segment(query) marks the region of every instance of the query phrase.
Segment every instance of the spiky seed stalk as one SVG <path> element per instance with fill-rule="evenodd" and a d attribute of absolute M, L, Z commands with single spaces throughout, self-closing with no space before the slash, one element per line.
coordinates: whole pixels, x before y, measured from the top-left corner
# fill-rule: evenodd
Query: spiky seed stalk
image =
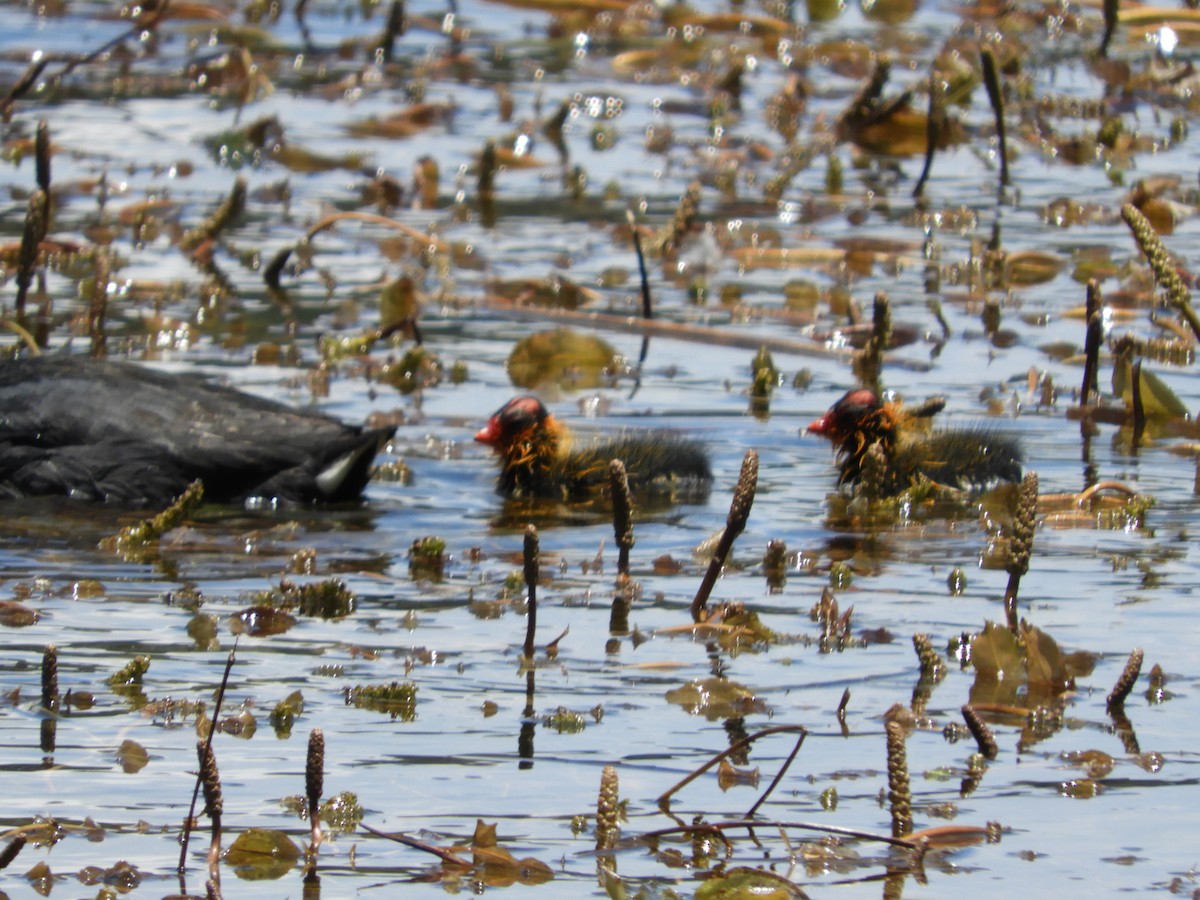
<path fill-rule="evenodd" d="M 1090 279 L 1087 287 L 1085 349 L 1085 359 L 1081 393 L 1080 405 L 1086 407 L 1092 395 L 1098 393 L 1098 376 L 1099 354 L 1103 338 L 1103 325 L 1100 312 L 1103 302 L 1101 290 L 1096 279 Z"/>
<path fill-rule="evenodd" d="M 325 756 L 325 742 L 322 728 L 315 728 L 310 731 L 306 760 L 305 781 L 306 797 L 313 847 L 318 846 L 321 840 L 320 819 L 320 802 L 323 791 L 323 783 Z"/>
<path fill-rule="evenodd" d="M 27 296 L 37 263 L 40 245 L 46 234 L 47 226 L 46 218 L 47 196 L 41 189 L 36 189 L 29 198 L 20 247 L 18 252 L 17 291 L 15 307 L 19 321 L 24 318 Z"/>
<path fill-rule="evenodd" d="M 896 722 L 889 722 L 885 725 L 887 749 L 887 762 L 892 831 L 893 837 L 903 837 L 911 833 L 913 824 L 911 802 L 912 800 L 906 756 L 904 728 Z"/>
<path fill-rule="evenodd" d="M 1190 292 L 1171 260 L 1170 255 L 1150 222 L 1134 205 L 1127 203 L 1121 207 L 1121 214 L 1150 266 L 1159 287 L 1165 292 L 1168 303 L 1183 316 L 1195 335 L 1200 340 L 1200 319 L 1192 306 Z"/>
<path fill-rule="evenodd" d="M 913 198 L 920 198 L 930 175 L 937 146 L 939 145 L 945 124 L 944 88 L 942 79 L 935 69 L 931 69 L 929 80 L 929 98 L 927 114 L 926 137 L 927 144 L 922 172 L 912 192 Z"/>
<path fill-rule="evenodd" d="M 865 451 L 859 482 L 856 489 L 856 493 L 869 501 L 879 501 L 884 495 L 889 476 L 887 456 L 881 443 L 875 442 Z"/>
<path fill-rule="evenodd" d="M 406 9 L 403 0 L 393 0 L 389 12 L 384 31 L 380 39 L 379 48 L 384 62 L 389 63 L 393 60 L 396 38 L 404 35 L 407 25 Z"/>
<path fill-rule="evenodd" d="M 27 836 L 18 834 L 8 843 L 0 853 L 0 871 L 9 866 L 27 843 Z"/>
<path fill-rule="evenodd" d="M 495 142 L 490 139 L 486 142 L 481 154 L 477 182 L 477 193 L 482 196 L 490 196 L 494 191 L 494 179 L 497 167 L 497 151 Z"/>
<path fill-rule="evenodd" d="M 1009 184 L 1008 157 L 1005 125 L 1004 120 L 1004 104 L 998 69 L 993 51 L 990 46 L 983 46 L 980 51 L 983 77 L 989 100 L 993 110 L 1000 157 L 1000 184 L 1005 187 Z"/>
<path fill-rule="evenodd" d="M 41 677 L 41 704 L 44 709 L 50 711 L 58 710 L 59 704 L 58 663 L 56 648 L 52 643 L 44 649 L 42 662 Z"/>
<path fill-rule="evenodd" d="M 623 461 L 615 459 L 610 462 L 609 470 L 613 512 L 613 521 L 615 540 L 618 547 L 618 574 L 627 576 L 629 572 L 629 554 L 635 542 L 632 521 L 632 500 L 626 471 Z"/>
<path fill-rule="evenodd" d="M 1036 472 L 1027 472 L 1018 490 L 1017 508 L 1015 512 L 1007 566 L 1009 577 L 1004 599 L 1005 610 L 1008 627 L 1016 634 L 1019 628 L 1017 605 L 1020 579 L 1028 570 L 1033 545 L 1038 491 L 1038 477 Z"/>
<path fill-rule="evenodd" d="M 539 567 L 539 540 L 536 526 L 528 524 L 524 536 L 523 551 L 524 575 L 528 598 L 527 628 L 524 646 L 525 657 L 531 664 L 534 658 L 537 605 L 536 595 Z"/>
<path fill-rule="evenodd" d="M 963 704 L 961 711 L 969 730 L 974 738 L 981 753 L 988 759 L 995 759 L 999 751 L 998 745 L 991 730 L 971 704 Z"/>
<path fill-rule="evenodd" d="M 671 221 L 658 236 L 658 247 L 659 255 L 665 258 L 673 258 L 690 230 L 698 214 L 701 195 L 701 185 L 699 181 L 692 181 L 681 197 Z"/>
<path fill-rule="evenodd" d="M 88 332 L 91 345 L 91 355 L 95 358 L 104 358 L 106 345 L 105 322 L 107 309 L 108 287 L 111 276 L 111 257 L 108 248 L 97 246 L 94 258 L 94 271 L 88 311 Z"/>
<path fill-rule="evenodd" d="M 39 120 L 36 132 L 35 146 L 36 180 L 39 187 L 49 199 L 51 182 L 51 141 L 48 125 L 45 120 Z"/>
<path fill-rule="evenodd" d="M 209 816 L 212 823 L 212 833 L 207 862 L 210 869 L 216 865 L 220 855 L 221 822 L 223 811 L 223 797 L 215 755 L 210 741 L 200 740 L 197 744 L 199 763 L 199 775 L 205 803 L 203 812 Z"/>
<path fill-rule="evenodd" d="M 247 193 L 247 184 L 244 178 L 238 176 L 230 192 L 209 218 L 200 225 L 184 234 L 180 241 L 181 248 L 187 251 L 195 250 L 207 241 L 214 239 L 237 219 L 244 212 Z"/>
<path fill-rule="evenodd" d="M 215 754 L 210 743 L 204 740 L 198 740 L 197 745 L 201 783 L 205 805 L 202 813 L 208 815 L 214 822 L 218 821 L 223 812 L 223 796 Z"/>
<path fill-rule="evenodd" d="M 619 834 L 619 815 L 618 775 L 614 766 L 606 766 L 602 771 L 597 807 L 596 824 L 596 850 L 612 849 L 616 844 Z"/>
<path fill-rule="evenodd" d="M 725 528 L 720 538 L 715 552 L 691 606 L 692 621 L 699 622 L 704 619 L 705 606 L 735 540 L 744 530 L 755 497 L 758 471 L 758 454 L 752 449 L 745 454 L 737 485 L 735 489 Z"/>
<path fill-rule="evenodd" d="M 1099 51 L 1100 57 L 1106 57 L 1109 46 L 1119 20 L 1119 0 L 1103 0 L 1103 15 L 1104 29 Z"/>
<path fill-rule="evenodd" d="M 939 680 L 945 676 L 947 670 L 945 662 L 935 649 L 928 635 L 923 633 L 915 633 L 912 639 L 913 645 L 919 660 L 922 679 L 930 680 Z"/>
<path fill-rule="evenodd" d="M 1145 654 L 1141 648 L 1135 648 L 1131 653 L 1122 672 L 1113 689 L 1107 697 L 1107 705 L 1109 709 L 1120 710 L 1123 706 L 1125 701 L 1138 679 Z"/>

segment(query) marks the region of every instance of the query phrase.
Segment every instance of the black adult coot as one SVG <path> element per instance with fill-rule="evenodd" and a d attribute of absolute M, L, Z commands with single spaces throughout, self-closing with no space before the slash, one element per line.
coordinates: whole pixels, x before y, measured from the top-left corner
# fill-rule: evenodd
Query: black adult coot
<path fill-rule="evenodd" d="M 927 404 L 915 414 L 897 404 L 883 401 L 874 391 L 865 388 L 849 391 L 821 417 L 808 426 L 807 431 L 825 437 L 835 445 L 841 483 L 857 484 L 861 475 L 867 450 L 875 443 L 880 444 L 888 465 L 884 493 L 894 494 L 906 489 L 921 476 L 941 485 L 964 488 L 983 486 L 996 481 L 1017 481 L 1021 479 L 1022 449 L 1017 438 L 984 428 L 949 429 L 930 433 L 917 426 L 917 420 L 927 418 L 941 409 L 943 403 Z"/>
<path fill-rule="evenodd" d="M 624 433 L 609 439 L 574 446 L 569 427 L 555 418 L 535 396 L 520 396 L 503 405 L 475 435 L 475 440 L 493 448 L 501 463 L 497 491 L 509 497 L 544 497 L 578 501 L 603 491 L 609 483 L 609 462 L 618 458 L 624 463 L 631 490 L 642 493 L 679 490 L 706 490 L 712 479 L 707 451 L 699 441 L 662 431 Z"/>
<path fill-rule="evenodd" d="M 230 503 L 258 497 L 299 503 L 352 501 L 362 494 L 374 457 L 392 435 L 394 428 L 363 429 L 317 413 L 293 409 L 188 375 L 167 374 L 139 365 L 59 355 L 0 361 L 0 498 L 55 495 L 134 506 L 164 506 L 197 478 L 203 482 L 207 501 Z"/>

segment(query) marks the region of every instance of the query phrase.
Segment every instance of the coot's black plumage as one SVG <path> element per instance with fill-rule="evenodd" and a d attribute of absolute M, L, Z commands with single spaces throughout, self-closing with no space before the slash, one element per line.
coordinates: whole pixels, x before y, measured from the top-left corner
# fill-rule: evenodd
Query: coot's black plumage
<path fill-rule="evenodd" d="M 361 496 L 373 459 L 395 430 L 388 428 L 370 430 L 252 396 L 192 376 L 163 373 L 144 366 L 59 355 L 0 361 L 0 498 L 57 495 L 132 506 L 163 505 L 181 493 L 192 480 L 201 479 L 210 502 L 236 502 L 258 497 L 303 503 L 351 501 Z"/>

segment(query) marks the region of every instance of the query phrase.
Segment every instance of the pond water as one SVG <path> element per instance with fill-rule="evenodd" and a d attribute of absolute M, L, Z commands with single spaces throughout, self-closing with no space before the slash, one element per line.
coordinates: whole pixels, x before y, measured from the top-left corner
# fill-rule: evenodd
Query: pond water
<path fill-rule="evenodd" d="M 0 837 L 32 840 L 0 874 L 3 896 L 204 896 L 208 819 L 192 837 L 185 873 L 175 872 L 196 766 L 197 717 L 166 701 L 212 703 L 234 650 L 221 716 L 241 718 L 213 741 L 224 792 L 224 847 L 250 828 L 279 829 L 303 846 L 310 828 L 284 799 L 304 794 L 308 732 L 325 734 L 324 797 L 354 793 L 367 825 L 471 856 L 477 820 L 496 825 L 498 846 L 527 865 L 454 866 L 360 828 L 326 837 L 307 882 L 302 861 L 275 873 L 225 860 L 215 870 L 225 897 L 429 896 L 468 891 L 551 897 L 693 897 L 707 880 L 738 866 L 768 869 L 814 896 L 1010 897 L 1196 890 L 1197 679 L 1195 449 L 1182 437 L 1131 438 L 1111 424 L 1087 440 L 1067 413 L 1082 375 L 1084 281 L 1099 280 L 1109 334 L 1159 338 L 1154 283 L 1119 209 L 1136 196 L 1179 261 L 1198 255 L 1190 27 L 1164 13 L 1127 16 L 1100 60 L 1101 12 L 1091 6 L 876 2 L 861 6 L 583 4 L 557 10 L 473 2 L 413 5 L 388 60 L 377 49 L 389 10 L 370 3 L 164 5 L 141 10 L 65 0 L 0 5 L 4 161 L 0 170 L 1 301 L 14 316 L 17 252 L 35 179 L 31 139 L 43 119 L 54 144 L 52 240 L 82 252 L 44 261 L 30 293 L 49 347 L 87 353 L 95 246 L 108 248 L 107 354 L 219 379 L 251 392 L 360 422 L 373 415 L 400 423 L 383 463 L 405 462 L 410 479 L 372 481 L 361 509 L 202 509 L 144 560 L 126 560 L 98 545 L 139 514 L 60 501 L 6 504 L 0 517 L 0 600 L 8 601 L 0 679 Z M 855 383 L 844 335 L 846 297 L 864 313 L 886 291 L 898 337 L 883 366 L 883 385 L 912 401 L 945 395 L 941 425 L 987 425 L 1019 437 L 1045 496 L 1116 480 L 1155 500 L 1142 523 L 1042 509 L 1019 613 L 1066 652 L 1086 658 L 1070 690 L 988 711 L 973 668 L 950 657 L 952 643 L 1004 621 L 1003 514 L 971 500 L 947 513 L 859 519 L 841 514 L 831 448 L 803 428 Z M 595 384 L 539 387 L 555 415 L 584 433 L 663 427 L 704 438 L 716 478 L 709 498 L 638 510 L 629 630 L 610 629 L 617 557 L 608 507 L 507 502 L 494 492 L 495 465 L 473 433 L 514 392 L 507 361 L 516 341 L 558 325 L 557 310 L 500 299 L 514 280 L 528 291 L 556 276 L 593 291 L 571 325 L 607 340 L 629 365 Z M 903 148 L 901 131 L 847 134 L 836 127 L 883 52 L 892 60 L 885 98 L 913 89 L 912 111 L 924 114 L 930 66 L 938 66 L 961 138 L 937 153 L 922 203 L 911 197 L 923 161 Z M 732 649 L 693 629 L 689 609 L 707 564 L 696 550 L 723 526 L 743 458 L 753 448 L 761 459 L 753 511 L 709 603 L 743 602 L 775 635 Z M 879 842 L 774 825 L 780 821 L 890 836 L 885 712 L 917 706 L 906 744 L 915 827 L 992 827 L 991 839 L 914 855 Z M 742 819 L 795 748 L 791 733 L 756 740 L 739 767 L 760 773 L 730 786 L 710 771 L 679 791 L 665 815 L 656 798 L 744 734 L 786 724 L 808 729 L 794 763 L 761 808 L 755 836 L 730 828 L 727 843 L 639 837 L 681 824 Z M 383 324 L 382 288 L 404 276 L 418 292 L 420 339 L 442 368 L 405 393 L 379 376 L 413 344 L 399 336 L 326 361 L 327 382 L 310 378 L 332 338 L 353 338 Z M 625 211 L 634 211 L 650 245 L 695 181 L 700 205 L 675 251 L 648 260 L 656 318 L 679 329 L 644 339 L 586 321 L 585 312 L 637 316 L 641 300 Z M 337 578 L 355 595 L 348 615 L 304 616 L 281 634 L 234 636 L 237 617 L 284 577 L 301 584 Z M 522 665 L 525 595 L 504 585 L 519 570 L 526 522 L 539 525 L 541 557 L 534 694 Z M 993 113 L 980 77 L 979 43 L 993 48 L 1006 94 L 1010 185 L 1001 190 Z M 596 855 L 596 804 L 603 767 L 615 766 L 626 814 L 616 852 Z M 246 180 L 246 210 L 197 255 L 182 240 L 228 196 L 237 177 Z M 416 686 L 416 708 L 394 715 L 347 704 L 347 690 L 396 682 Z M 677 698 L 689 683 L 740 685 L 754 700 L 704 716 Z M 57 647 L 59 689 L 93 697 L 50 720 L 39 701 L 43 652 Z M 959 708 L 978 701 L 1000 750 L 976 771 Z M 810 613 L 832 583 L 853 639 L 831 651 Z M 754 347 L 769 345 L 779 372 L 767 407 L 751 415 Z M 1144 360 L 1189 410 L 1200 406 L 1196 371 Z M 1105 702 L 1135 646 L 1146 659 L 1121 721 Z M 478 193 L 478 163 L 487 141 L 530 154 L 502 158 L 490 204 Z M 410 546 L 428 535 L 446 541 L 442 578 L 410 571 Z M 943 680 L 924 686 L 910 638 L 922 632 L 951 664 Z M 139 691 L 114 691 L 107 679 L 138 655 L 151 660 Z M 435 201 L 421 205 L 412 173 L 424 156 L 441 169 Z M 787 544 L 785 578 L 772 584 L 762 560 L 770 540 Z M 296 691 L 304 701 L 290 730 L 272 726 L 272 709 Z M 566 102 L 565 163 L 542 126 Z M 303 240 L 324 217 L 354 210 L 390 219 L 341 221 Z M 278 292 L 268 289 L 262 269 L 291 247 Z M 49 60 L 27 89 L 12 93 L 32 64 Z"/>

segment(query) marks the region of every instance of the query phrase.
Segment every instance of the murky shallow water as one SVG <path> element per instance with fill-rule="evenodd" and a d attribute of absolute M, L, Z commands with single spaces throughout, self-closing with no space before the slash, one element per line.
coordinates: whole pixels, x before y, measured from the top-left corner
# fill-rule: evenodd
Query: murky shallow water
<path fill-rule="evenodd" d="M 27 847 L 0 878 L 7 896 L 94 894 L 77 873 L 127 860 L 142 874 L 139 897 L 176 893 L 177 834 L 193 788 L 195 724 L 145 714 L 105 687 L 105 678 L 136 654 L 150 656 L 147 698 L 211 699 L 234 641 L 228 621 L 312 547 L 317 577 L 341 577 L 358 598 L 353 615 L 332 621 L 306 617 L 284 635 L 240 640 L 225 707 L 254 717 L 253 738 L 217 737 L 228 837 L 254 826 L 285 830 L 302 843 L 308 828 L 278 802 L 304 790 L 305 735 L 316 727 L 327 737 L 325 794 L 357 793 L 369 825 L 447 845 L 470 838 L 477 819 L 497 823 L 502 847 L 550 866 L 553 882 L 502 889 L 546 897 L 598 895 L 593 833 L 573 834 L 572 818 L 593 815 L 602 766 L 617 765 L 627 838 L 671 825 L 654 798 L 731 742 L 726 724 L 687 714 L 666 693 L 716 670 L 752 690 L 770 711 L 747 716 L 745 729 L 800 723 L 811 731 L 790 773 L 760 812 L 763 817 L 888 833 L 883 712 L 912 700 L 919 675 L 910 635 L 925 631 L 937 648 L 1003 617 L 1004 571 L 977 568 L 990 539 L 974 511 L 860 535 L 828 520 L 826 498 L 834 479 L 828 446 L 796 434 L 853 380 L 845 362 L 775 353 L 784 377 L 764 420 L 747 415 L 751 351 L 655 337 L 640 382 L 556 396 L 555 412 L 586 429 L 579 403 L 601 395 L 612 407 L 592 428 L 667 426 L 704 435 L 712 450 L 717 481 L 709 502 L 649 511 L 639 519 L 632 566 L 643 592 L 629 619 L 637 634 L 608 647 L 615 560 L 611 526 L 600 512 L 542 510 L 539 642 L 570 631 L 536 675 L 536 717 L 564 708 L 584 715 L 581 733 L 525 728 L 524 618 L 511 608 L 494 619 L 479 611 L 519 563 L 524 519 L 492 493 L 492 464 L 470 435 L 513 392 L 504 365 L 514 341 L 541 327 L 478 306 L 491 278 L 544 277 L 558 270 L 587 285 L 615 266 L 635 271 L 632 255 L 612 229 L 632 204 L 657 226 L 669 218 L 689 179 L 701 176 L 704 231 L 684 243 L 678 264 L 651 267 L 661 316 L 769 338 L 804 338 L 800 329 L 688 301 L 688 284 L 737 285 L 746 308 L 778 309 L 787 282 L 803 278 L 826 290 L 844 280 L 860 305 L 886 289 L 897 319 L 929 337 L 894 354 L 927 367 L 888 366 L 884 382 L 910 397 L 945 393 L 952 424 L 983 419 L 982 391 L 997 393 L 1045 493 L 1081 489 L 1087 460 L 1099 480 L 1120 479 L 1157 498 L 1143 530 L 1041 527 L 1021 592 L 1022 613 L 1065 648 L 1099 655 L 1063 706 L 1062 726 L 1023 744 L 1019 721 L 996 722 L 1001 752 L 971 792 L 961 787 L 973 742 L 942 736 L 969 696 L 974 673 L 954 670 L 931 692 L 927 724 L 907 740 L 917 826 L 1000 823 L 1001 841 L 929 855 L 922 885 L 886 872 L 904 861 L 868 841 L 806 865 L 801 832 L 736 838 L 729 865 L 768 865 L 819 895 L 1011 896 L 1193 889 L 1195 640 L 1194 465 L 1163 442 L 1134 453 L 1106 426 L 1085 451 L 1063 400 L 1043 410 L 1025 385 L 1029 369 L 1075 386 L 1080 369 L 1043 350 L 1056 341 L 1081 345 L 1083 288 L 1069 274 L 1081 248 L 1109 248 L 1119 275 L 1142 262 L 1117 212 L 1126 195 L 1114 165 L 1066 166 L 1024 139 L 1013 163 L 1013 190 L 997 205 L 988 102 L 979 88 L 958 113 L 977 136 L 938 157 L 927 196 L 967 224 L 936 231 L 950 338 L 937 350 L 910 190 L 920 160 L 852 166 L 857 151 L 838 145 L 847 187 L 830 198 L 823 159 L 794 178 L 778 207 L 761 199 L 776 162 L 713 143 L 705 115 L 655 112 L 655 101 L 702 103 L 708 95 L 673 74 L 630 76 L 612 68 L 623 41 L 597 38 L 579 58 L 546 40 L 547 15 L 467 2 L 458 9 L 473 70 L 459 79 L 437 34 L 416 28 L 400 41 L 392 68 L 367 67 L 365 43 L 383 24 L 347 4 L 308 12 L 317 47 L 300 58 L 301 36 L 289 14 L 268 30 L 283 50 L 254 52 L 276 91 L 240 111 L 188 85 L 184 67 L 228 49 L 201 24 L 165 23 L 155 51 L 124 68 L 161 84 L 128 88 L 116 103 L 95 86 L 122 69 L 115 59 L 80 69 L 68 91 L 39 90 L 14 105 L 7 142 L 47 120 L 55 142 L 56 235 L 84 242 L 106 223 L 123 260 L 109 309 L 110 346 L 172 369 L 197 369 L 297 405 L 313 400 L 298 368 L 247 365 L 255 344 L 293 345 L 305 369 L 316 364 L 318 334 L 353 334 L 375 324 L 379 280 L 407 270 L 428 293 L 421 319 L 426 346 L 446 362 L 467 361 L 470 380 L 403 396 L 343 363 L 318 407 L 349 420 L 401 410 L 394 452 L 412 467 L 412 484 L 372 483 L 364 510 L 263 515 L 212 509 L 165 540 L 157 564 L 122 563 L 96 546 L 129 516 L 66 504 L 9 505 L 0 524 L 0 595 L 38 610 L 36 626 L 6 629 L 0 713 L 0 825 L 15 829 L 45 815 L 74 830 L 51 849 Z M 234 180 L 204 152 L 207 137 L 274 114 L 291 144 L 331 156 L 358 151 L 406 184 L 418 156 L 437 157 L 444 181 L 436 210 L 390 209 L 401 222 L 477 248 L 482 267 L 381 255 L 389 230 L 349 223 L 316 238 L 315 269 L 284 277 L 294 314 L 282 316 L 253 264 L 292 244 L 330 208 L 356 208 L 370 177 L 352 169 L 291 173 L 277 160 L 240 170 L 251 191 L 246 217 L 223 237 L 216 256 L 222 279 L 189 264 L 170 236 L 207 216 Z M 967 43 L 974 26 L 946 6 L 931 6 L 893 27 L 848 10 L 806 34 L 835 48 L 808 63 L 810 97 L 801 139 L 841 112 L 866 74 L 837 39 L 888 48 L 912 65 L 892 78 L 912 85 L 942 48 Z M 665 630 L 684 625 L 703 567 L 690 551 L 721 526 L 742 457 L 752 447 L 762 458 L 755 509 L 713 600 L 742 600 L 788 640 L 732 656 Z M 622 98 L 615 151 L 592 150 L 584 118 L 567 130 L 572 163 L 588 173 L 587 200 L 566 200 L 552 146 L 535 144 L 545 166 L 500 173 L 496 224 L 486 225 L 473 207 L 473 164 L 486 138 L 501 141 L 574 94 Z M 439 878 L 433 857 L 357 831 L 322 846 L 312 896 L 432 894 L 471 889 L 474 875 Z M 86 53 L 127 26 L 93 20 L 105 8 L 79 4 L 42 17 L 17 4 L 0 7 L 0 84 L 14 84 L 32 52 Z M 982 332 L 980 296 L 953 282 L 997 224 L 1007 252 L 1044 251 L 1069 263 L 1061 275 L 1035 286 L 994 290 L 1013 340 L 990 343 Z M 1048 40 L 1036 8 L 1015 34 L 1032 92 L 1095 99 L 1102 84 L 1075 56 L 1095 43 L 1099 17 L 1084 13 L 1088 34 Z M 907 249 L 852 276 L 834 266 L 741 271 L 726 245 L 751 228 L 786 246 L 829 250 L 850 239 L 900 240 Z M 628 896 L 691 896 L 721 855 L 699 858 L 689 842 L 620 850 L 615 864 Z M 672 807 L 683 820 L 735 818 L 749 808 L 792 748 L 780 735 L 752 747 L 761 785 L 721 791 L 711 773 L 685 788 Z M 892 642 L 820 654 L 809 612 L 828 582 L 830 560 L 849 557 L 857 575 L 837 596 L 859 634 L 886 628 Z M 784 143 L 761 123 L 787 72 L 777 59 L 759 55 L 726 131 L 779 153 Z M 350 137 L 345 126 L 405 106 L 418 85 L 427 101 L 453 101 L 454 117 L 405 141 Z M 1145 674 L 1127 705 L 1141 755 L 1114 729 L 1104 701 L 1133 646 L 1167 673 L 1168 702 L 1148 702 Z M 43 752 L 38 674 L 46 645 L 58 646 L 61 688 L 96 692 L 96 706 L 60 717 L 53 752 Z M 417 717 L 407 722 L 345 705 L 345 688 L 396 680 L 418 686 Z M 33 177 L 29 161 L 4 168 L 0 231 L 17 241 Z M 440 584 L 410 578 L 406 551 L 423 535 L 443 536 L 452 560 Z M 223 867 L 225 896 L 275 897 L 303 892 L 299 866 L 277 881 L 249 881 Z M 1185 144 L 1134 156 L 1124 180 L 1195 169 Z M 1096 749 L 1115 758 L 1093 797 L 1067 797 L 1063 785 L 1085 776 L 1066 756 Z M 159 231 L 136 243 L 119 212 L 149 198 L 175 200 Z M 1147 97 L 1123 118 L 1159 139 L 1187 107 Z M 1193 193 L 1172 189 L 1178 228 L 1165 241 L 1183 260 L 1197 255 Z M 1064 195 L 1098 207 L 1091 226 L 1049 228 L 1044 207 Z M 785 540 L 796 561 L 782 590 L 769 591 L 760 562 L 769 539 Z M 290 737 L 277 735 L 267 719 L 274 704 L 299 689 L 305 706 Z M 706 43 L 701 73 L 724 72 L 729 45 L 760 55 L 758 43 L 741 36 Z M 87 305 L 75 280 L 49 276 L 55 315 L 77 315 Z M 1191 409 L 1200 405 L 1195 371 L 1154 367 Z M 635 310 L 633 280 L 603 291 L 597 309 Z M 194 837 L 186 884 L 202 894 L 206 836 Z M 146 767 L 126 775 L 115 756 L 126 739 L 148 751 Z M 668 155 L 643 150 L 646 127 L 675 130 Z M 732 161 L 738 173 L 737 201 L 711 186 Z M 514 121 L 497 118 L 496 83 L 513 92 Z M 1150 52 L 1119 39 L 1119 55 L 1140 71 Z M 605 335 L 630 360 L 641 352 L 640 337 Z M 359 72 L 363 88 L 317 89 Z M 955 566 L 967 574 L 961 597 L 946 588 Z M 684 565 L 668 576 L 652 564 L 666 554 Z M 788 386 L 802 366 L 813 375 L 807 391 Z M 101 594 L 76 596 L 82 579 L 99 581 Z M 192 637 L 215 616 L 216 642 Z M 845 734 L 834 712 L 849 687 Z M 45 861 L 54 883 L 27 875 Z"/>

